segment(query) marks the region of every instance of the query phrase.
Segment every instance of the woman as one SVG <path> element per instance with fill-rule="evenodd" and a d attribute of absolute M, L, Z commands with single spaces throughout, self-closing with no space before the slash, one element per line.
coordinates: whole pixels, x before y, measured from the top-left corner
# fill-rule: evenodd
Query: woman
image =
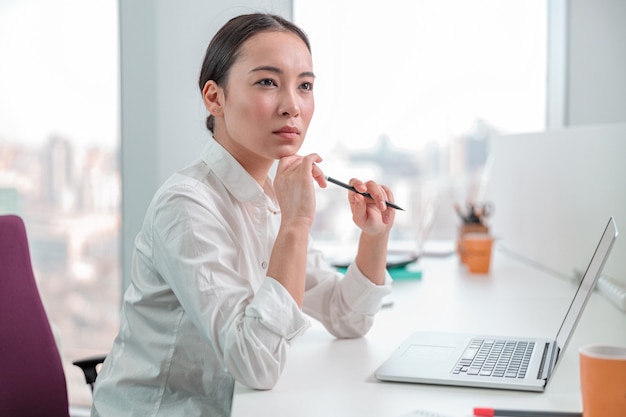
<path fill-rule="evenodd" d="M 393 198 L 390 190 L 373 182 L 350 181 L 360 191 L 371 193 L 373 201 L 349 192 L 354 222 L 361 230 L 357 256 L 344 277 L 334 271 L 310 245 L 309 233 L 315 214 L 314 183 L 326 187 L 318 154 L 298 155 L 314 110 L 312 61 L 308 39 L 300 29 L 279 16 L 256 14 L 234 17 L 216 35 L 208 47 L 199 82 L 204 103 L 210 114 L 206 124 L 213 134 L 197 162 L 172 176 L 156 193 L 136 241 L 131 282 L 123 300 L 120 331 L 100 373 L 94 392 L 93 416 L 229 416 L 234 380 L 256 389 L 270 389 L 275 385 L 285 364 L 289 343 L 310 325 L 304 313 L 320 321 L 336 337 L 359 337 L 368 331 L 385 295 L 390 292 L 390 280 L 385 268 L 387 242 L 395 213 L 384 202 Z M 279 164 L 273 181 L 267 176 L 276 160 Z"/>

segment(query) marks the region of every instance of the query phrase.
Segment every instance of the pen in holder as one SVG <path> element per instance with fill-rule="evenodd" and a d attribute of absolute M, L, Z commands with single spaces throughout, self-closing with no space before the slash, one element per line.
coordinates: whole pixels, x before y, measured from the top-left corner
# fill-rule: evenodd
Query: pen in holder
<path fill-rule="evenodd" d="M 489 228 L 486 224 L 486 219 L 493 211 L 491 203 L 487 203 L 480 205 L 469 202 L 467 208 L 467 212 L 463 212 L 458 205 L 454 207 L 462 220 L 462 224 L 460 225 L 457 243 L 457 250 L 459 257 L 461 263 L 466 266 L 469 273 L 484 274 L 488 273 L 490 269 L 493 238 L 490 234 Z"/>

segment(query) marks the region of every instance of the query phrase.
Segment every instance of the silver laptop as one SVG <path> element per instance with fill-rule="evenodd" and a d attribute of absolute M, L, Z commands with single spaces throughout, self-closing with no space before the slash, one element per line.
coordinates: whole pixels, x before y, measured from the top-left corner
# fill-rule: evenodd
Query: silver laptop
<path fill-rule="evenodd" d="M 604 266 L 618 233 L 614 219 L 610 218 L 598 245 L 570 305 L 555 339 L 519 338 L 503 337 L 488 335 L 454 334 L 430 332 L 416 332 L 403 342 L 399 347 L 375 372 L 376 379 L 387 381 L 505 389 L 528 391 L 544 391 L 546 385 L 570 339 Z"/>

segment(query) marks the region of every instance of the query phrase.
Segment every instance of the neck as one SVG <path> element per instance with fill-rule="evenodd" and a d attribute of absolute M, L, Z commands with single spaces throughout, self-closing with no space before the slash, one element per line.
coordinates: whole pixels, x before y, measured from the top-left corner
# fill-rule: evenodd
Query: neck
<path fill-rule="evenodd" d="M 275 161 L 262 158 L 257 155 L 252 153 L 244 147 L 238 146 L 237 142 L 221 140 L 217 134 L 212 137 L 225 148 L 262 188 L 264 188 L 267 177 L 274 162 Z"/>

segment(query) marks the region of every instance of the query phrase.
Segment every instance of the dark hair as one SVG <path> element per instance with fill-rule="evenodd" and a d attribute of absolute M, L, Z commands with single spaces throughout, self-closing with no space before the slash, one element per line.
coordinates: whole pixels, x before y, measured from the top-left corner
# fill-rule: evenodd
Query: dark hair
<path fill-rule="evenodd" d="M 228 21 L 215 35 L 207 48 L 199 79 L 199 85 L 201 92 L 207 82 L 212 80 L 221 87 L 226 85 L 230 69 L 239 56 L 241 46 L 247 40 L 260 32 L 269 31 L 279 31 L 292 32 L 301 38 L 310 51 L 310 45 L 307 35 L 298 27 L 284 18 L 276 15 L 259 13 L 236 16 Z M 214 116 L 208 115 L 206 122 L 207 127 L 212 133 L 214 128 Z"/>

